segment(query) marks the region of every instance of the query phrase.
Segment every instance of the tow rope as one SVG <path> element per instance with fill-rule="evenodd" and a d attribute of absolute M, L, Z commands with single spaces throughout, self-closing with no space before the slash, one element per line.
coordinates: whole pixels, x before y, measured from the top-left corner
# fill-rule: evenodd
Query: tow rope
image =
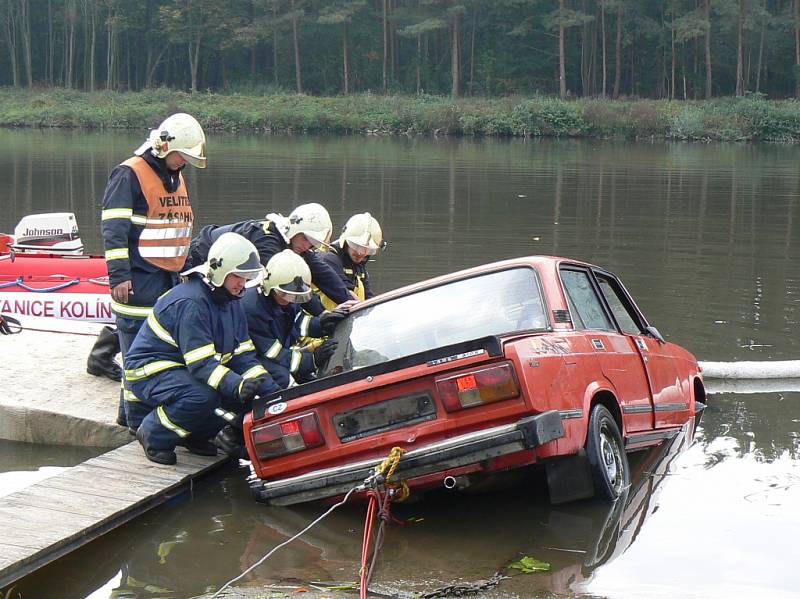
<path fill-rule="evenodd" d="M 236 577 L 228 581 L 212 595 L 211 599 L 219 597 L 222 592 L 264 562 L 277 551 L 298 538 L 324 519 L 335 510 L 345 504 L 353 493 L 366 491 L 369 501 L 362 554 L 360 598 L 366 599 L 367 587 L 383 541 L 385 522 L 390 521 L 400 524 L 405 524 L 390 515 L 391 502 L 405 499 L 411 493 L 406 482 L 389 483 L 405 450 L 399 447 L 394 447 L 387 458 L 381 462 L 363 482 L 347 491 L 342 500 L 331 507 L 324 513 L 298 533 L 275 547 Z M 369 555 L 369 547 L 371 542 L 373 525 L 376 514 L 382 519 L 376 536 L 371 566 L 367 569 L 366 565 Z"/>
<path fill-rule="evenodd" d="M 362 548 L 360 579 L 360 599 L 366 599 L 368 587 L 376 564 L 379 553 L 384 541 L 386 522 L 391 521 L 397 523 L 402 523 L 391 515 L 391 503 L 395 500 L 400 501 L 408 497 L 410 493 L 408 486 L 405 482 L 390 484 L 390 480 L 396 471 L 402 456 L 406 451 L 399 447 L 394 447 L 387 458 L 375 468 L 373 472 L 363 483 L 368 487 L 367 494 L 369 501 L 367 510 Z M 373 539 L 373 529 L 376 519 L 380 517 L 380 523 Z M 370 558 L 370 545 L 375 545 Z"/>

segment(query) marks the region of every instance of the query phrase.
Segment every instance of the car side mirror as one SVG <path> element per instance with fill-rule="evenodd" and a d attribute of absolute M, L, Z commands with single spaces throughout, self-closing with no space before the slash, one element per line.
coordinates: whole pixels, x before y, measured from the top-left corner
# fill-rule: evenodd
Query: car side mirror
<path fill-rule="evenodd" d="M 666 343 L 665 338 L 661 334 L 656 327 L 648 325 L 645 330 L 648 334 L 659 341 L 661 343 Z"/>

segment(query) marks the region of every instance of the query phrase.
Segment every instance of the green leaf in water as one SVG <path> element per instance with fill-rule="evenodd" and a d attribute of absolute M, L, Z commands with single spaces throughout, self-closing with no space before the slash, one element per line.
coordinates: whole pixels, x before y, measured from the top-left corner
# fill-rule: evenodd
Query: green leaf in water
<path fill-rule="evenodd" d="M 550 563 L 545 562 L 528 556 L 524 556 L 519 560 L 510 564 L 508 567 L 519 570 L 523 573 L 532 573 L 542 571 L 549 571 L 551 567 Z"/>

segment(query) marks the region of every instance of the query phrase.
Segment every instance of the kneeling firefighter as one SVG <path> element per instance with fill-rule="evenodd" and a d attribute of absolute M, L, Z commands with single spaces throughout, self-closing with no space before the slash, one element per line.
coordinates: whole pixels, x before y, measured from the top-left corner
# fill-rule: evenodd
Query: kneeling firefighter
<path fill-rule="evenodd" d="M 150 461 L 173 465 L 176 461 L 175 447 L 180 445 L 199 455 L 216 455 L 216 447 L 211 441 L 226 422 L 215 411 L 222 408 L 227 421 L 235 420 L 231 411 L 241 415 L 249 409 L 255 396 L 277 391 L 278 387 L 255 357 L 253 341 L 249 337 L 243 305 L 237 300 L 243 296 L 248 280 L 254 283 L 263 271 L 254 245 L 236 233 L 225 233 L 210 247 L 207 262 L 183 273 L 190 278 L 160 297 L 125 358 L 125 378 L 138 401 L 129 403 L 129 424 L 138 427 L 136 435 Z"/>
<path fill-rule="evenodd" d="M 351 294 L 359 300 L 369 299 L 374 296 L 370 283 L 367 263 L 380 251 L 385 249 L 387 244 L 383 237 L 381 228 L 377 220 L 369 212 L 352 215 L 346 223 L 339 238 L 330 244 L 329 251 L 322 254 L 322 258 L 340 277 Z M 331 309 L 335 307 L 337 303 L 335 299 L 330 297 L 320 287 L 320 297 L 325 308 Z"/>
<path fill-rule="evenodd" d="M 326 337 L 332 333 L 337 323 L 347 316 L 348 310 L 344 308 L 324 312 L 319 316 L 312 316 L 299 305 L 307 303 L 312 296 L 310 268 L 301 256 L 288 249 L 275 254 L 267 263 L 265 276 L 260 286 L 247 290 L 243 303 L 247 318 L 249 332 L 255 346 L 259 361 L 270 373 L 277 384 L 284 388 L 290 385 L 290 376 L 298 382 L 305 382 L 314 376 L 319 368 L 330 358 L 337 346 L 336 340 L 327 339 L 314 348 L 297 346 L 302 337 Z"/>

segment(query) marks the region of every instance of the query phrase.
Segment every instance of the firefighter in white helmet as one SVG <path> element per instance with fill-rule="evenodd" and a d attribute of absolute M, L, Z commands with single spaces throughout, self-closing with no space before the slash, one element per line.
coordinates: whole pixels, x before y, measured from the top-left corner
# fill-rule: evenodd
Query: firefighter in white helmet
<path fill-rule="evenodd" d="M 329 338 L 316 347 L 298 347 L 298 343 L 305 337 L 321 338 L 330 336 L 338 323 L 348 315 L 347 307 L 324 312 L 319 316 L 313 316 L 300 306 L 309 302 L 313 294 L 310 269 L 304 260 L 293 251 L 286 249 L 273 256 L 268 262 L 262 284 L 254 289 L 248 290 L 243 301 L 248 323 L 248 328 L 260 362 L 282 388 L 290 384 L 290 375 L 296 382 L 303 382 L 313 378 L 319 368 L 325 364 L 336 349 L 337 342 Z"/>
<path fill-rule="evenodd" d="M 256 395 L 267 395 L 279 389 L 256 357 L 254 345 L 249 335 L 242 297 L 247 286 L 258 284 L 263 273 L 256 249 L 249 241 L 234 233 L 226 233 L 211 246 L 207 262 L 183 273 L 188 279 L 163 295 L 140 330 L 126 357 L 125 378 L 137 401 L 131 403 L 130 418 L 138 420 L 137 438 L 151 461 L 170 465 L 176 461 L 175 446 L 185 446 L 189 451 L 203 455 L 216 455 L 216 449 L 211 441 L 227 422 L 239 422 Z"/>
<path fill-rule="evenodd" d="M 357 299 L 362 300 L 370 298 L 374 296 L 370 283 L 367 262 L 387 246 L 378 221 L 368 212 L 352 215 L 346 223 L 339 238 L 330 245 L 329 251 L 322 255 L 326 262 L 341 278 L 349 290 Z M 337 304 L 321 290 L 320 296 L 325 307 L 330 308 Z"/>
<path fill-rule="evenodd" d="M 124 367 L 125 355 L 141 325 L 151 312 L 157 298 L 177 283 L 179 271 L 183 270 L 192 236 L 194 216 L 187 188 L 181 173 L 187 163 L 201 169 L 206 167 L 205 133 L 199 123 L 190 114 L 172 114 L 150 133 L 146 141 L 134 152 L 134 156 L 124 161 L 112 171 L 103 197 L 102 230 L 112 298 L 112 309 L 115 314 Z M 117 423 L 125 425 L 127 421 L 123 389 Z"/>
<path fill-rule="evenodd" d="M 298 206 L 286 217 L 280 214 L 269 213 L 264 220 L 249 220 L 221 226 L 212 224 L 204 227 L 192 241 L 188 264 L 195 265 L 203 262 L 206 258 L 209 246 L 224 232 L 235 232 L 250 240 L 256 246 L 262 264 L 266 265 L 272 257 L 284 250 L 289 249 L 301 257 L 308 265 L 314 285 L 338 305 L 353 298 L 342 279 L 323 259 L 324 253 L 316 250 L 327 245 L 331 235 L 332 225 L 330 217 L 326 209 L 318 203 L 309 203 Z M 319 314 L 323 308 L 315 298 L 314 306 L 307 306 L 315 314 Z"/>

